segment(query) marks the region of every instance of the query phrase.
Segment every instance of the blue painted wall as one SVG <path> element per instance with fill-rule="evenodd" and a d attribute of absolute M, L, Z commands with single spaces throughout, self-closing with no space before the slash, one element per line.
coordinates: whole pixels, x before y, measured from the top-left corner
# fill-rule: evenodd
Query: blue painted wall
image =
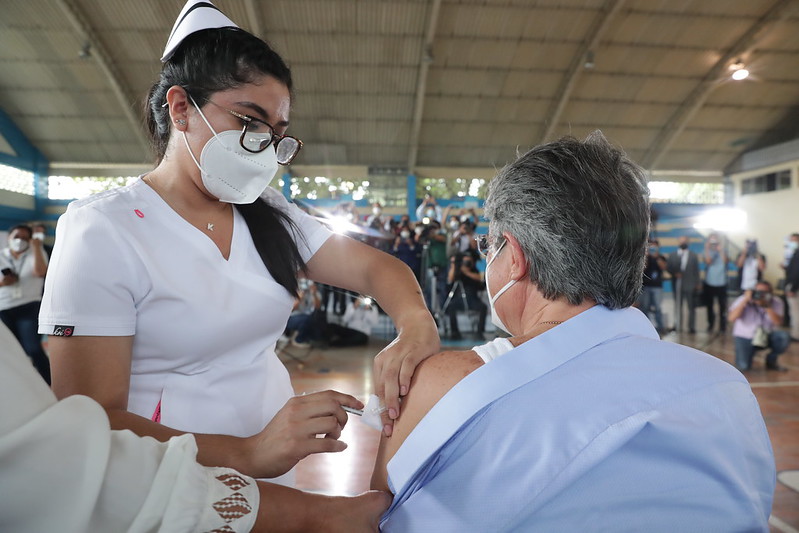
<path fill-rule="evenodd" d="M 7 113 L 0 108 L 0 133 L 15 152 L 11 154 L 0 152 L 0 163 L 9 166 L 34 173 L 34 209 L 30 210 L 6 206 L 0 206 L 0 227 L 6 228 L 18 223 L 41 218 L 43 211 L 42 200 L 48 193 L 40 188 L 41 178 L 49 175 L 49 161 L 26 137 Z"/>

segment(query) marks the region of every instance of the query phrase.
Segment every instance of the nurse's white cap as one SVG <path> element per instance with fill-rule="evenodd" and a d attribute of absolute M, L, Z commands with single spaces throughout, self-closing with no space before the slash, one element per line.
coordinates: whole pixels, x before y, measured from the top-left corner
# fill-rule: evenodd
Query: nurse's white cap
<path fill-rule="evenodd" d="M 166 45 L 161 61 L 167 62 L 184 39 L 193 33 L 201 30 L 227 27 L 238 28 L 238 26 L 209 1 L 193 0 L 188 0 L 179 15 L 173 27 Z"/>

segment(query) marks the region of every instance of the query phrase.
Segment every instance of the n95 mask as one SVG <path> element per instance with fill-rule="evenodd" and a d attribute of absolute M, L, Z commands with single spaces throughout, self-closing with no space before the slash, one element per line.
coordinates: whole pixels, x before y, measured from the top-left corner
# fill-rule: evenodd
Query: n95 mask
<path fill-rule="evenodd" d="M 194 100 L 190 97 L 201 117 L 213 134 L 202 149 L 199 163 L 190 149 L 185 132 L 182 132 L 184 141 L 191 157 L 201 172 L 203 184 L 209 193 L 222 202 L 237 204 L 251 204 L 262 194 L 277 173 L 278 165 L 275 149 L 271 145 L 261 152 L 253 153 L 246 151 L 239 142 L 241 132 L 237 130 L 230 130 L 217 133 L 210 124 Z"/>

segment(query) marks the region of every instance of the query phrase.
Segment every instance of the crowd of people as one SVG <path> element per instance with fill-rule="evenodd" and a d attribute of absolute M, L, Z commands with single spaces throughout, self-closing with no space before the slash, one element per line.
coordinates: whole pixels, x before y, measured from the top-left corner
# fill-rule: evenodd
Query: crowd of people
<path fill-rule="evenodd" d="M 742 372 L 751 369 L 753 356 L 757 351 L 767 349 L 765 368 L 769 370 L 786 371 L 777 359 L 787 348 L 791 341 L 799 341 L 799 309 L 797 293 L 799 286 L 799 233 L 792 234 L 786 239 L 781 267 L 785 273 L 783 284 L 785 302 L 775 295 L 772 284 L 763 278 L 766 267 L 766 256 L 760 252 L 757 239 L 747 239 L 733 263 L 728 256 L 730 245 L 722 235 L 713 232 L 705 238 L 701 254 L 691 250 L 689 236 L 678 237 L 678 250 L 666 256 L 660 252 L 660 243 L 655 238 L 649 241 L 643 277 L 643 289 L 636 305 L 649 316 L 661 334 L 672 331 L 696 334 L 696 314 L 698 308 L 705 307 L 707 315 L 707 332 L 713 332 L 726 333 L 730 322 L 734 323 L 732 333 L 735 340 L 735 364 Z M 664 280 L 671 279 L 673 300 L 673 323 L 670 329 L 665 323 L 662 305 Z M 736 299 L 728 305 L 729 293 L 736 295 Z M 781 329 L 784 324 L 790 326 L 790 333 Z M 786 317 L 786 301 L 791 313 Z"/>
<path fill-rule="evenodd" d="M 489 308 L 483 300 L 484 282 L 478 264 L 481 260 L 476 241 L 480 217 L 474 207 L 452 206 L 441 207 L 434 196 L 427 194 L 415 211 L 415 221 L 407 214 L 392 216 L 385 213 L 382 205 L 378 202 L 373 203 L 369 215 L 360 214 L 352 202 L 342 202 L 328 214 L 332 218 L 346 221 L 345 231 L 350 236 L 391 254 L 408 266 L 421 285 L 429 309 L 451 340 L 458 340 L 463 337 L 459 325 L 459 317 L 466 311 L 472 314 L 473 330 L 472 335 L 479 340 L 483 338 Z M 320 308 L 325 312 L 331 305 L 333 314 L 344 315 L 347 307 L 359 297 L 331 287 L 320 287 L 322 302 Z"/>

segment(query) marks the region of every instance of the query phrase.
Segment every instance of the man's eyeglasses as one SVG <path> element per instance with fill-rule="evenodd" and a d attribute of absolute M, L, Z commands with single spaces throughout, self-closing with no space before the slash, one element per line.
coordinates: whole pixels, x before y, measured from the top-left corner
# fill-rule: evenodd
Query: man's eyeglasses
<path fill-rule="evenodd" d="M 274 146 L 277 154 L 277 162 L 282 165 L 289 165 L 299 152 L 303 144 L 299 139 L 288 135 L 280 135 L 276 134 L 273 127 L 265 121 L 227 109 L 209 100 L 208 102 L 238 118 L 243 122 L 243 128 L 239 141 L 242 148 L 251 153 L 260 153 L 270 146 Z"/>
<path fill-rule="evenodd" d="M 482 234 L 484 235 L 475 235 L 474 238 L 477 244 L 478 251 L 483 257 L 487 257 L 492 247 L 492 243 L 491 243 L 488 235 Z"/>

